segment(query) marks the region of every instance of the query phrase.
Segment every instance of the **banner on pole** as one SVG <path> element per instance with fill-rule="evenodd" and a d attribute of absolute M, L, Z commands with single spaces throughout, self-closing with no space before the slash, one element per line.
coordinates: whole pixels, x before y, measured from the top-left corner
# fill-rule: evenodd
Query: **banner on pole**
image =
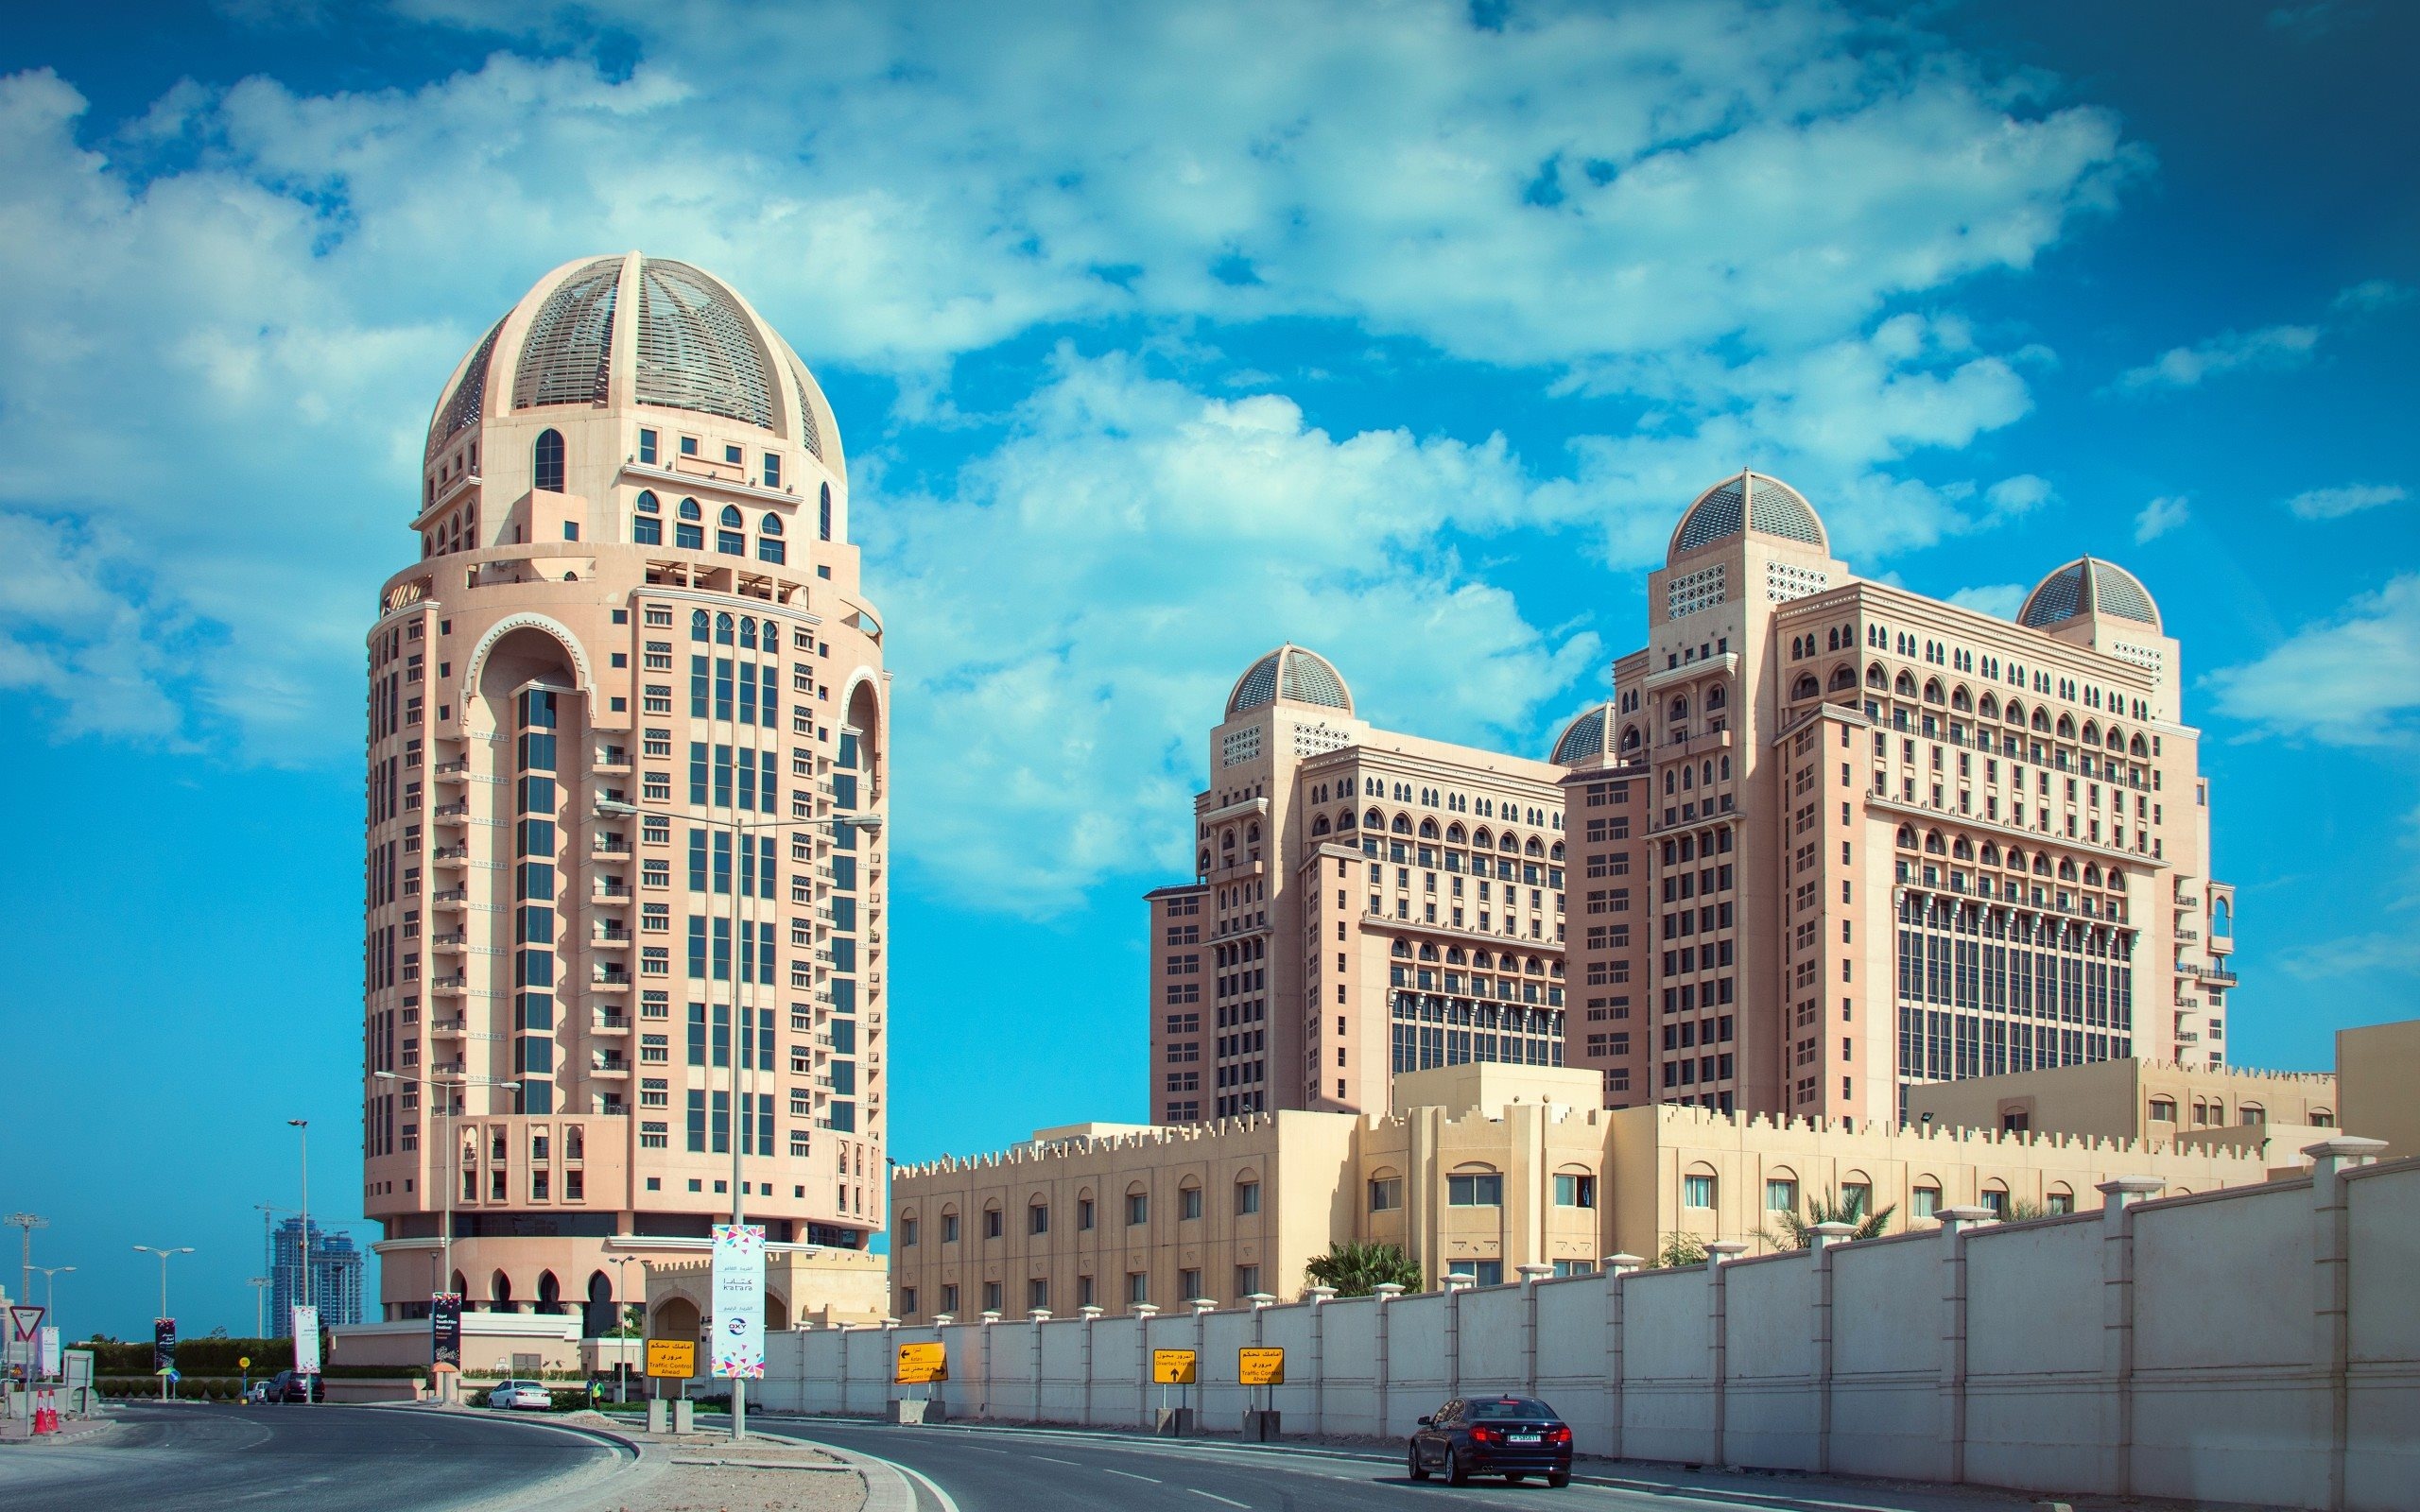
<path fill-rule="evenodd" d="M 764 1226 L 721 1224 L 713 1227 L 712 1273 L 713 1314 L 712 1375 L 717 1378 L 761 1379 L 765 1369 L 763 1315 L 766 1230 Z"/>
<path fill-rule="evenodd" d="M 316 1305 L 298 1305 L 291 1309 L 294 1349 L 295 1373 L 305 1377 L 316 1376 L 321 1372 L 320 1347 L 318 1309 Z"/>
<path fill-rule="evenodd" d="M 35 1375 L 46 1379 L 54 1377 L 60 1373 L 61 1359 L 61 1342 L 59 1329 L 54 1326 L 44 1326 L 39 1331 L 35 1367 Z"/>
<path fill-rule="evenodd" d="M 432 1369 L 441 1372 L 458 1372 L 461 1366 L 461 1297 L 459 1294 L 441 1293 L 433 1295 L 431 1300 L 432 1345 Z"/>
<path fill-rule="evenodd" d="M 164 1373 L 173 1370 L 177 1340 L 175 1320 L 170 1317 L 155 1318 L 154 1361 L 154 1373 Z"/>

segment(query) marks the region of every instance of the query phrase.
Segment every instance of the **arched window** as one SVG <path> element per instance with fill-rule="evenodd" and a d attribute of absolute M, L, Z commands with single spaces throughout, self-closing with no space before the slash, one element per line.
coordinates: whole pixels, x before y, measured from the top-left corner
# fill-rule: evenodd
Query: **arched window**
<path fill-rule="evenodd" d="M 657 497 L 650 491 L 642 491 L 636 499 L 632 539 L 638 544 L 660 544 L 662 541 L 661 507 Z"/>
<path fill-rule="evenodd" d="M 735 619 L 730 613 L 717 613 L 716 620 L 716 642 L 720 644 L 731 645 L 735 644 Z"/>
<path fill-rule="evenodd" d="M 695 642 L 703 643 L 708 642 L 710 637 L 710 624 L 708 611 L 700 609 L 693 610 L 690 625 L 691 639 Z"/>
<path fill-rule="evenodd" d="M 1424 817 L 1419 827 L 1419 837 L 1426 839 L 1438 839 L 1440 834 L 1439 828 L 1432 817 Z"/>
<path fill-rule="evenodd" d="M 761 560 L 776 564 L 786 564 L 786 542 L 782 540 L 783 526 L 779 516 L 768 511 L 762 519 L 758 547 L 758 556 Z"/>
<path fill-rule="evenodd" d="M 678 507 L 675 529 L 675 544 L 679 549 L 704 550 L 704 537 L 701 507 L 694 498 L 684 498 Z"/>
<path fill-rule="evenodd" d="M 1365 813 L 1363 816 L 1364 827 L 1377 830 L 1383 833 L 1386 827 L 1386 820 L 1382 812 L 1374 808 Z"/>
<path fill-rule="evenodd" d="M 1349 830 L 1357 827 L 1357 821 L 1355 814 L 1348 809 L 1340 815 L 1337 821 L 1337 828 L 1340 830 Z"/>
<path fill-rule="evenodd" d="M 1314 836 L 1325 835 L 1331 833 L 1331 824 L 1325 814 L 1315 816 L 1311 832 Z"/>
<path fill-rule="evenodd" d="M 1898 696 L 1913 698 L 1917 696 L 1917 686 L 1911 675 L 1904 670 L 1897 675 L 1894 685 L 1894 693 Z"/>
<path fill-rule="evenodd" d="M 743 518 L 736 507 L 726 505 L 719 512 L 716 549 L 719 555 L 745 556 L 745 538 Z"/>
<path fill-rule="evenodd" d="M 533 487 L 538 490 L 558 492 L 565 491 L 565 446 L 563 438 L 559 431 L 549 428 L 540 434 L 533 446 Z"/>
<path fill-rule="evenodd" d="M 1945 693 L 1943 685 L 1938 679 L 1928 679 L 1924 687 L 1922 696 L 1926 702 L 1941 706 L 1945 701 Z"/>
<path fill-rule="evenodd" d="M 1794 683 L 1791 697 L 1797 700 L 1811 699 L 1820 696 L 1821 689 L 1817 680 L 1812 675 L 1801 675 Z"/>
<path fill-rule="evenodd" d="M 1707 691 L 1703 706 L 1710 711 L 1725 707 L 1727 700 L 1725 691 L 1720 684 Z"/>
<path fill-rule="evenodd" d="M 828 482 L 820 485 L 819 518 L 819 539 L 828 541 L 833 539 L 833 508 L 831 489 Z"/>
<path fill-rule="evenodd" d="M 1996 719 L 1998 715 L 1998 703 L 1996 696 L 1987 693 L 1982 696 L 1977 711 L 1979 717 L 1987 719 Z"/>
<path fill-rule="evenodd" d="M 741 649 L 754 650 L 757 646 L 756 626 L 753 618 L 742 617 L 737 620 L 738 644 Z"/>
<path fill-rule="evenodd" d="M 1671 701 L 1669 708 L 1669 717 L 1674 720 L 1680 720 L 1687 717 L 1689 711 L 1688 701 L 1685 696 L 1675 696 Z"/>
<path fill-rule="evenodd" d="M 1855 688 L 1856 683 L 1856 675 L 1852 668 L 1844 664 L 1835 668 L 1828 679 L 1828 691 L 1836 691 Z"/>
<path fill-rule="evenodd" d="M 1956 712 L 1971 712 L 1973 708 L 1973 700 L 1966 687 L 1962 684 L 1953 690 L 1949 706 Z"/>
<path fill-rule="evenodd" d="M 1408 816 L 1399 813 L 1394 818 L 1392 825 L 1392 833 L 1399 834 L 1410 834 L 1413 829 Z"/>
<path fill-rule="evenodd" d="M 1888 675 L 1879 663 L 1869 665 L 1866 674 L 1866 682 L 1868 686 L 1876 690 L 1886 690 L 1889 686 Z"/>

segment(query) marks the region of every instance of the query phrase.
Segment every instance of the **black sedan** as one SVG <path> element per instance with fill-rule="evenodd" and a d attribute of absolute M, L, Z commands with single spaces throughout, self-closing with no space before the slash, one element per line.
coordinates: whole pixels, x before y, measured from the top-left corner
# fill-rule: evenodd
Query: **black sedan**
<path fill-rule="evenodd" d="M 1472 1474 L 1500 1473 L 1512 1484 L 1530 1474 L 1542 1475 L 1550 1486 L 1563 1487 L 1570 1481 L 1574 1434 L 1547 1402 L 1533 1398 L 1503 1396 L 1452 1400 L 1433 1415 L 1422 1418 L 1409 1446 L 1409 1475 L 1413 1481 L 1424 1481 L 1442 1469 L 1453 1485 L 1463 1485 Z"/>

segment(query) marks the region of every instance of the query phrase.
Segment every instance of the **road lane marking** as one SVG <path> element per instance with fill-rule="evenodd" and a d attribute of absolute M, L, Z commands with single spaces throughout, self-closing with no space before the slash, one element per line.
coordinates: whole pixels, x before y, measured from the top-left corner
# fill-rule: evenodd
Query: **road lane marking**
<path fill-rule="evenodd" d="M 1241 1508 L 1249 1508 L 1249 1504 L 1232 1500 L 1196 1487 L 1187 1487 L 1195 1494 L 1227 1505 Z"/>
<path fill-rule="evenodd" d="M 1080 1463 L 1046 1455 L 1035 1454 L 1027 1457 L 1052 1463 L 1078 1468 L 1081 1468 Z"/>
<path fill-rule="evenodd" d="M 1103 1473 L 1142 1481 L 1151 1484 L 1165 1484 L 1158 1479 L 1114 1469 L 1103 1467 Z"/>

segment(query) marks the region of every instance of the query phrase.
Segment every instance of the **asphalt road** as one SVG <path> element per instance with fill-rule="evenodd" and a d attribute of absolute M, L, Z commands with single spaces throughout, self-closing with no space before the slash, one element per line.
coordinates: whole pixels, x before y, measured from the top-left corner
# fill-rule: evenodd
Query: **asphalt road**
<path fill-rule="evenodd" d="M 236 1407 L 198 1405 L 119 1407 L 124 1427 L 96 1443 L 13 1447 L 0 1452 L 0 1506 L 11 1512 L 86 1512 L 112 1507 L 168 1512 L 259 1506 L 327 1512 L 429 1512 L 491 1504 L 613 1460 L 617 1452 L 596 1440 L 525 1421 L 446 1412 L 334 1406 Z"/>
<path fill-rule="evenodd" d="M 1551 1490 L 1533 1480 L 1519 1486 L 1477 1480 L 1463 1487 L 1409 1481 L 1403 1458 L 1376 1451 L 1281 1449 L 1097 1434 L 962 1427 L 899 1428 L 851 1420 L 752 1418 L 751 1432 L 804 1438 L 879 1457 L 926 1476 L 959 1512 L 1219 1512 L 1221 1507 L 1265 1512 L 1463 1512 L 1467 1509 L 1557 1509 L 1561 1512 L 1727 1512 L 1823 1507 L 1837 1512 L 2001 1512 L 2031 1500 L 1963 1488 L 1895 1486 L 1810 1477 L 1647 1471 L 1637 1467 L 1583 1461 L 1574 1468 L 1582 1476 L 1653 1476 L 1629 1486 L 1574 1486 Z M 947 1506 L 919 1488 L 924 1512 L 947 1512 Z"/>

